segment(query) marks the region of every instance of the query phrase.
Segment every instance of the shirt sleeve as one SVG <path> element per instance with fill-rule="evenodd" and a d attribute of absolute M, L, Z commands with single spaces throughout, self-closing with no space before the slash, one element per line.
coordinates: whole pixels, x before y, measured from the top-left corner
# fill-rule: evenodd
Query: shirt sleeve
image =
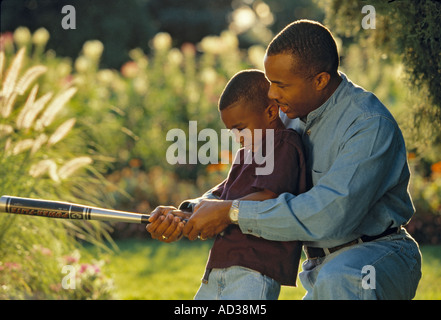
<path fill-rule="evenodd" d="M 405 151 L 399 130 L 391 120 L 380 116 L 376 116 L 351 126 L 346 132 L 340 145 L 340 149 L 330 168 L 325 172 L 312 172 L 317 175 L 315 185 L 307 192 L 296 196 L 285 192 L 277 198 L 260 202 L 252 201 L 241 201 L 239 209 L 239 226 L 243 232 L 271 240 L 282 241 L 294 240 L 309 241 L 327 240 L 330 242 L 348 238 L 364 231 L 361 226 L 366 219 L 368 212 L 375 210 L 388 211 L 387 206 L 391 203 L 399 210 L 399 196 L 390 195 L 390 199 L 384 195 L 398 184 L 407 182 L 403 178 L 403 171 L 407 166 Z"/>

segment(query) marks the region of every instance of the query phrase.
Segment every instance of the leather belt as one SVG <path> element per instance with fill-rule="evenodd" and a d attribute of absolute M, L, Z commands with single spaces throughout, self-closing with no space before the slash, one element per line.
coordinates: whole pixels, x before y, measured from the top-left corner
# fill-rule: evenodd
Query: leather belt
<path fill-rule="evenodd" d="M 399 233 L 402 227 L 396 227 L 394 228 L 390 228 L 386 230 L 382 233 L 378 235 L 374 236 L 362 236 L 359 238 L 344 244 L 335 247 L 329 248 L 323 248 L 309 247 L 305 246 L 304 248 L 308 259 L 314 259 L 323 257 L 327 255 L 335 252 L 343 248 L 357 244 L 365 242 L 369 242 L 394 233 Z"/>

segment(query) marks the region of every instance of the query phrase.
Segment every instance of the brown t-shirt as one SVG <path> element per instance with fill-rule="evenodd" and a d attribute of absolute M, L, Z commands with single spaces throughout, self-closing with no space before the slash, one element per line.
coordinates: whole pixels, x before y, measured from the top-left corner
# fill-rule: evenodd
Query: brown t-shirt
<path fill-rule="evenodd" d="M 274 131 L 274 171 L 268 175 L 256 175 L 256 167 L 264 167 L 265 163 L 260 165 L 255 162 L 244 161 L 247 151 L 243 148 L 239 150 L 236 157 L 240 157 L 241 161 L 232 165 L 228 177 L 211 192 L 225 200 L 233 200 L 264 189 L 270 190 L 277 194 L 288 192 L 295 195 L 307 191 L 306 166 L 301 138 L 292 128 Z M 227 268 L 233 266 L 240 266 L 250 268 L 274 279 L 284 285 L 295 286 L 299 263 L 301 255 L 301 242 L 295 241 L 272 241 L 250 235 L 243 234 L 238 225 L 230 225 L 222 234 L 217 236 L 213 246 L 206 266 L 207 270 L 215 268 Z M 264 158 L 267 152 L 263 150 Z M 262 145 L 266 146 L 265 140 Z"/>

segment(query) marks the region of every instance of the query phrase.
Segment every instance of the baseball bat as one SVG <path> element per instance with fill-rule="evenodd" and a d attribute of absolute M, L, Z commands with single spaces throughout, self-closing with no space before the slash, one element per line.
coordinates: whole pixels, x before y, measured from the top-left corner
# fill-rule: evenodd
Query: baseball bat
<path fill-rule="evenodd" d="M 5 195 L 0 198 L 0 212 L 15 214 L 19 214 L 31 216 L 38 216 L 54 218 L 81 220 L 94 220 L 133 223 L 148 223 L 150 215 L 123 211 L 112 210 L 101 208 L 81 205 L 73 203 L 47 200 L 8 196 Z"/>

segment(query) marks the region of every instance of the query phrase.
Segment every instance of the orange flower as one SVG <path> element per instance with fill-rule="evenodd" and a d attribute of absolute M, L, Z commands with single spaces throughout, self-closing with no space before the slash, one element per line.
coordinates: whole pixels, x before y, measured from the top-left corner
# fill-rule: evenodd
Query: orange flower
<path fill-rule="evenodd" d="M 433 164 L 432 163 L 431 169 L 432 173 L 441 174 L 441 161 Z"/>
<path fill-rule="evenodd" d="M 188 42 L 184 42 L 181 47 L 181 51 L 182 51 L 184 55 L 193 56 L 196 54 L 196 48 L 194 44 Z"/>
<path fill-rule="evenodd" d="M 134 158 L 129 161 L 129 166 L 132 168 L 137 168 L 141 167 L 142 163 L 142 161 L 140 159 Z"/>
<path fill-rule="evenodd" d="M 132 61 L 128 61 L 130 62 L 126 62 L 121 68 L 121 72 L 124 77 L 129 78 L 133 78 L 137 76 L 139 69 L 139 68 L 136 62 Z"/>
<path fill-rule="evenodd" d="M 208 173 L 219 172 L 224 170 L 227 166 L 226 164 L 209 164 L 206 168 L 206 170 Z"/>

